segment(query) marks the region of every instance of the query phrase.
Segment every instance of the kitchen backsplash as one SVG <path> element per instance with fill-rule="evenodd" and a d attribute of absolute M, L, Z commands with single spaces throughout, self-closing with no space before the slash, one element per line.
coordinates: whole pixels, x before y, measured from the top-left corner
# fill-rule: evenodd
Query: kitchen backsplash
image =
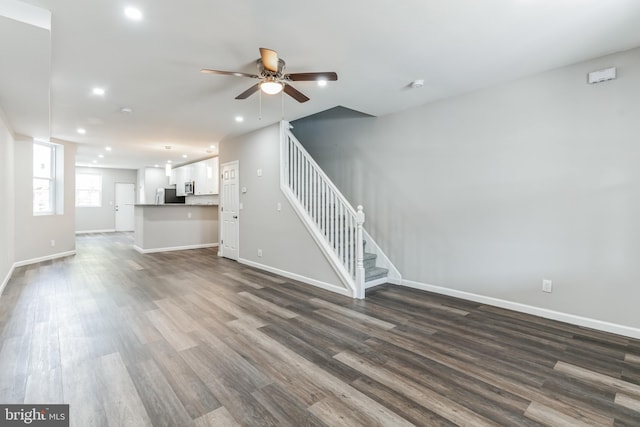
<path fill-rule="evenodd" d="M 208 205 L 212 204 L 217 205 L 219 204 L 219 195 L 199 195 L 197 196 L 186 196 L 185 204 L 198 205 Z"/>

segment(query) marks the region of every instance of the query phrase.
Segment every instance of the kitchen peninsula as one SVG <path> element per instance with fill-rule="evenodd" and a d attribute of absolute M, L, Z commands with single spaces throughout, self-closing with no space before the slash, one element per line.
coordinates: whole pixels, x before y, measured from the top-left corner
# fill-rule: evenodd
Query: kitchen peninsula
<path fill-rule="evenodd" d="M 212 247 L 218 246 L 218 204 L 135 204 L 135 238 L 134 249 L 142 253 L 148 253 Z"/>

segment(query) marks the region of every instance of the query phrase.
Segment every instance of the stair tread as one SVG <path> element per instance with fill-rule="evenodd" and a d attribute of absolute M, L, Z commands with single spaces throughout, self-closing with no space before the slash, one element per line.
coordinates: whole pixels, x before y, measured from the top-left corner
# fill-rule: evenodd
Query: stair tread
<path fill-rule="evenodd" d="M 365 282 L 381 278 L 386 277 L 388 273 L 388 269 L 375 266 L 377 267 L 366 268 L 365 271 Z"/>

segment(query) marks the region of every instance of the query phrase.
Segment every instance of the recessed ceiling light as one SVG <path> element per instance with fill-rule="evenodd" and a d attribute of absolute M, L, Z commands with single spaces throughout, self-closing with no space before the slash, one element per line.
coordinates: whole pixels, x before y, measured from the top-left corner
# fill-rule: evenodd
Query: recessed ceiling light
<path fill-rule="evenodd" d="M 98 87 L 96 87 L 92 89 L 92 93 L 95 95 L 99 95 L 101 96 L 105 94 L 105 89 Z"/>
<path fill-rule="evenodd" d="M 210 148 L 216 148 L 216 144 L 212 144 L 211 146 L 210 144 Z"/>
<path fill-rule="evenodd" d="M 120 109 L 120 112 L 124 114 L 130 114 L 134 111 L 130 108 L 128 107 L 124 107 Z"/>
<path fill-rule="evenodd" d="M 77 131 L 77 133 L 82 134 L 86 134 L 86 130 L 83 128 L 78 128 Z"/>
<path fill-rule="evenodd" d="M 170 164 L 172 163 L 172 160 L 168 160 L 167 163 Z"/>
<path fill-rule="evenodd" d="M 104 155 L 103 154 L 99 154 L 98 158 L 99 157 L 100 158 L 104 158 Z"/>
<path fill-rule="evenodd" d="M 157 164 L 155 164 L 154 167 L 157 168 L 160 166 Z"/>
<path fill-rule="evenodd" d="M 183 153 L 182 158 L 187 158 L 188 157 L 185 153 L 184 155 Z"/>
<path fill-rule="evenodd" d="M 235 119 L 236 122 L 243 122 L 244 118 L 241 116 L 236 116 Z"/>
<path fill-rule="evenodd" d="M 95 164 L 97 164 L 97 160 L 95 160 L 91 161 Z"/>
<path fill-rule="evenodd" d="M 136 21 L 141 21 L 143 17 L 142 12 L 138 9 L 134 7 L 126 7 L 124 11 L 125 16 L 130 19 Z"/>
<path fill-rule="evenodd" d="M 104 148 L 106 149 L 104 150 L 108 151 L 112 151 L 112 148 L 109 146 L 108 146 Z"/>
<path fill-rule="evenodd" d="M 323 87 L 327 86 L 327 80 L 323 80 L 325 79 L 322 80 L 318 80 L 317 83 L 318 86 Z"/>

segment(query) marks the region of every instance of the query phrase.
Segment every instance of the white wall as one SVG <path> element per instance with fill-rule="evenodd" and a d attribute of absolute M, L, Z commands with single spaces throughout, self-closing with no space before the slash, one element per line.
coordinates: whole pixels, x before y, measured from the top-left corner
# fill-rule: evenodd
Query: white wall
<path fill-rule="evenodd" d="M 158 188 L 164 188 L 168 186 L 169 181 L 169 177 L 167 177 L 164 168 L 145 168 L 145 203 L 155 204 L 156 192 Z"/>
<path fill-rule="evenodd" d="M 15 260 L 14 251 L 14 181 L 15 183 L 13 162 L 14 152 L 14 138 L 8 123 L 4 117 L 4 113 L 0 109 L 0 223 L 0 292 L 8 280 Z"/>
<path fill-rule="evenodd" d="M 75 174 L 97 174 L 102 176 L 102 207 L 76 207 L 76 223 L 75 228 L 76 232 L 98 231 L 115 230 L 115 213 L 114 209 L 115 197 L 115 183 L 127 183 L 136 184 L 137 174 L 137 170 L 127 169 L 93 168 L 78 167 Z"/>
<path fill-rule="evenodd" d="M 363 204 L 367 217 L 366 226 L 406 279 L 640 329 L 639 303 L 640 299 L 640 189 L 640 49 L 635 49 L 384 117 L 364 118 L 334 111 L 294 122 L 294 133 L 353 204 Z M 619 79 L 596 85 L 586 85 L 587 72 L 617 65 Z M 553 279 L 553 294 L 541 293 L 542 278 Z"/>
<path fill-rule="evenodd" d="M 145 182 L 145 168 L 137 169 L 137 181 L 136 202 L 139 203 L 144 204 L 146 199 Z"/>
<path fill-rule="evenodd" d="M 220 143 L 220 171 L 224 163 L 239 159 L 239 186 L 247 188 L 247 192 L 240 195 L 240 201 L 244 208 L 239 212 L 239 256 L 243 261 L 294 274 L 344 290 L 342 283 L 294 211 L 281 191 L 279 181 L 279 123 L 236 138 L 224 140 Z M 263 257 L 257 257 L 257 249 L 262 249 Z M 257 176 L 257 169 L 262 169 L 262 177 Z M 281 203 L 282 210 L 277 212 L 277 203 Z"/>
<path fill-rule="evenodd" d="M 55 256 L 59 254 L 75 251 L 75 208 L 74 204 L 75 196 L 75 156 L 76 148 L 74 144 L 60 141 L 54 141 L 64 146 L 64 213 L 60 215 L 54 215 L 34 216 L 32 205 L 32 183 L 33 171 L 32 148 L 33 144 L 32 139 L 24 137 L 16 137 L 14 158 L 15 178 L 15 262 L 27 262 Z M 51 240 L 55 240 L 55 246 L 51 246 Z"/>

